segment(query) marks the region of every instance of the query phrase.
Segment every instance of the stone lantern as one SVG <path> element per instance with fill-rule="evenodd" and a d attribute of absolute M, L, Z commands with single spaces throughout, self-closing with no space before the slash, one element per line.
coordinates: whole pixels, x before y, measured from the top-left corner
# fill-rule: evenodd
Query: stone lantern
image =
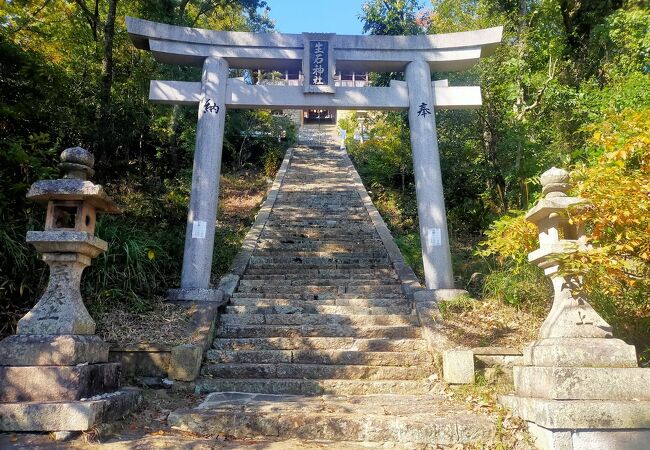
<path fill-rule="evenodd" d="M 571 223 L 568 216 L 569 209 L 586 203 L 582 198 L 568 197 L 566 193 L 570 186 L 568 172 L 562 169 L 552 168 L 541 176 L 544 198 L 526 214 L 526 220 L 537 225 L 539 234 L 539 248 L 529 254 L 529 261 L 543 269 L 545 274 L 551 278 L 554 290 L 554 298 L 552 308 L 540 331 L 540 338 L 595 338 L 612 337 L 611 328 L 593 309 L 586 300 L 580 290 L 581 277 L 560 275 L 556 255 L 571 253 L 586 249 L 586 239 L 583 225 Z"/>
<path fill-rule="evenodd" d="M 50 272 L 47 288 L 38 302 L 18 323 L 16 334 L 0 341 L 0 431 L 82 431 L 90 428 L 100 421 L 115 419 L 126 413 L 139 402 L 139 394 L 132 390 L 119 390 L 121 364 L 108 362 L 109 346 L 95 335 L 95 324 L 84 305 L 80 290 L 80 281 L 83 270 L 90 265 L 92 259 L 108 249 L 107 243 L 94 235 L 97 212 L 118 213 L 119 209 L 105 193 L 102 187 L 87 180 L 93 173 L 94 158 L 87 150 L 77 147 L 64 150 L 61 155 L 61 167 L 65 174 L 62 179 L 38 181 L 32 185 L 27 195 L 29 199 L 48 205 L 44 231 L 28 231 L 26 240 L 33 245 L 48 265 Z"/>
<path fill-rule="evenodd" d="M 102 187 L 86 179 L 93 174 L 94 159 L 91 153 L 79 147 L 65 149 L 61 155 L 61 167 L 66 173 L 63 179 L 38 181 L 32 185 L 27 195 L 29 199 L 39 202 L 48 202 L 44 231 L 28 231 L 27 242 L 33 245 L 50 268 L 50 278 L 46 291 L 34 308 L 18 322 L 17 334 L 72 335 L 94 335 L 95 324 L 85 308 L 80 291 L 80 281 L 83 270 L 90 265 L 91 260 L 108 249 L 107 243 L 94 235 L 97 212 L 118 213 L 119 209 L 105 193 Z"/>
<path fill-rule="evenodd" d="M 571 450 L 598 448 L 621 449 L 645 448 L 650 438 L 650 370 L 638 368 L 635 348 L 612 336 L 612 328 L 590 305 L 581 288 L 581 274 L 562 274 L 558 255 L 584 251 L 588 248 L 582 225 L 572 223 L 568 218 L 569 209 L 585 204 L 585 199 L 566 196 L 569 186 L 569 175 L 565 170 L 552 168 L 541 176 L 544 197 L 526 215 L 527 220 L 537 225 L 539 233 L 539 248 L 529 254 L 529 261 L 542 268 L 553 284 L 554 296 L 552 307 L 540 330 L 539 339 L 524 349 L 523 366 L 513 368 L 515 394 L 500 397 L 500 402 L 512 409 L 515 414 L 527 421 L 537 448 Z"/>

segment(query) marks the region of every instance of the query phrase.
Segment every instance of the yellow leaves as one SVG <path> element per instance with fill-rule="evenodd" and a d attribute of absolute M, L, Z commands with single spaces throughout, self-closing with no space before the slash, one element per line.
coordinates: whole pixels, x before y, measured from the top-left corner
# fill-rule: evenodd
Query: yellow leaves
<path fill-rule="evenodd" d="M 150 261 L 154 259 L 155 259 L 156 255 L 154 250 L 150 249 L 147 252 L 147 257 Z"/>
<path fill-rule="evenodd" d="M 528 253 L 537 248 L 538 231 L 535 225 L 525 220 L 523 211 L 513 211 L 510 215 L 506 215 L 495 221 L 485 233 L 487 240 L 480 243 L 481 249 L 476 251 L 476 254 L 483 256 L 495 256 L 500 263 L 506 260 L 512 260 L 518 262 L 524 262 Z"/>
<path fill-rule="evenodd" d="M 621 112 L 612 112 L 606 115 L 601 123 L 592 124 L 585 129 L 593 132 L 589 144 L 602 149 L 601 163 L 612 163 L 621 168 L 629 165 L 647 167 L 650 163 L 650 109 L 635 111 L 627 109 Z"/>

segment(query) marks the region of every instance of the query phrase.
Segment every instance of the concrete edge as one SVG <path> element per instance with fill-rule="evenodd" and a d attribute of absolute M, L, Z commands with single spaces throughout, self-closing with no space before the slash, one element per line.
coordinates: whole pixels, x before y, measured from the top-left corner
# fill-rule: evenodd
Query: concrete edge
<path fill-rule="evenodd" d="M 111 347 L 109 351 L 109 361 L 121 363 L 123 377 L 130 377 L 141 376 L 146 377 L 159 377 L 168 376 L 171 369 L 172 360 L 171 356 L 174 349 L 180 347 L 188 345 L 201 348 L 203 356 L 210 347 L 216 332 L 216 324 L 218 320 L 220 303 L 208 301 L 188 301 L 184 300 L 172 302 L 192 309 L 190 319 L 194 332 L 189 337 L 189 342 L 177 346 L 145 343 L 121 347 Z"/>
<path fill-rule="evenodd" d="M 388 227 L 377 209 L 374 205 L 362 181 L 360 176 L 346 150 L 342 150 L 344 154 L 344 159 L 354 182 L 354 186 L 358 193 L 371 220 L 379 235 L 402 285 L 402 290 L 407 299 L 412 303 L 423 331 L 422 335 L 427 343 L 428 350 L 437 358 L 439 364 L 441 363 L 440 358 L 443 351 L 457 347 L 457 344 L 450 340 L 442 331 L 444 327 L 441 313 L 435 300 L 435 292 L 424 288 L 420 283 L 412 268 L 407 264 Z M 417 292 L 422 292 L 425 297 L 431 297 L 432 301 L 414 301 Z"/>
<path fill-rule="evenodd" d="M 281 186 L 283 182 L 293 154 L 293 147 L 289 147 L 287 151 L 275 178 L 259 211 L 253 224 L 246 235 L 239 251 L 231 264 L 227 273 L 221 277 L 217 288 L 222 291 L 224 296 L 224 304 L 228 302 L 232 294 L 237 288 L 241 277 L 247 268 L 251 257 L 257 245 L 257 242 L 266 224 L 276 200 Z"/>
<path fill-rule="evenodd" d="M 411 267 L 406 263 L 402 254 L 385 222 L 377 209 L 374 205 L 363 183 L 346 150 L 340 150 L 344 152 L 344 161 L 346 162 L 347 168 L 354 182 L 354 186 L 362 201 L 366 210 L 370 217 L 374 226 L 378 233 L 383 244 L 386 249 L 390 260 L 402 284 L 402 290 L 409 300 L 413 301 L 413 292 L 424 289 Z"/>

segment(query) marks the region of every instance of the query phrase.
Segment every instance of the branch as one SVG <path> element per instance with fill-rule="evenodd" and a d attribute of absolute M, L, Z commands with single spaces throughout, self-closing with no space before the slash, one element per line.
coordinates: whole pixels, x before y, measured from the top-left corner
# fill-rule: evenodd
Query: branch
<path fill-rule="evenodd" d="M 93 36 L 94 41 L 98 41 L 97 31 L 98 23 L 98 19 L 88 8 L 84 1 L 85 0 L 75 0 L 75 3 L 79 6 L 83 13 L 83 14 L 92 30 Z"/>
<path fill-rule="evenodd" d="M 200 8 L 198 13 L 194 19 L 190 27 L 194 27 L 198 21 L 201 16 L 208 13 L 211 9 L 212 10 L 216 9 L 217 5 L 214 4 L 210 1 L 206 1 L 201 8 Z"/>
<path fill-rule="evenodd" d="M 547 78 L 541 88 L 537 92 L 535 96 L 535 100 L 529 105 L 524 105 L 517 115 L 517 120 L 523 120 L 524 116 L 530 111 L 540 105 L 543 95 L 547 88 L 550 83 L 554 78 L 557 62 L 557 58 L 553 63 L 552 57 L 549 57 L 549 65 L 548 74 Z"/>
<path fill-rule="evenodd" d="M 13 33 L 17 33 L 28 26 L 31 20 L 37 20 L 36 17 L 47 5 L 50 1 L 51 0 L 45 0 L 42 5 L 38 8 L 32 13 L 27 13 L 28 17 L 26 18 L 25 19 L 23 24 L 13 31 Z"/>

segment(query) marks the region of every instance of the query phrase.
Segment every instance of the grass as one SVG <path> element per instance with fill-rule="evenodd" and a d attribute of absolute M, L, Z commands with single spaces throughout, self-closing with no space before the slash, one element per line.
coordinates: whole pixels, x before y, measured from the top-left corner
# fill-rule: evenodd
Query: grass
<path fill-rule="evenodd" d="M 180 215 L 184 208 L 175 206 L 187 199 L 187 194 L 177 185 L 162 198 L 170 203 L 165 220 L 147 228 L 135 226 L 133 218 L 118 225 L 114 223 L 97 230 L 99 235 L 109 240 L 109 252 L 100 258 L 84 284 L 89 287 L 86 298 L 91 314 L 97 321 L 97 332 L 106 340 L 122 346 L 145 342 L 172 345 L 184 343 L 192 331 L 187 325 L 188 312 L 186 308 L 178 307 L 162 302 L 166 289 L 177 286 L 180 275 L 185 233 L 185 219 Z M 252 223 L 268 186 L 266 177 L 254 170 L 221 175 L 220 200 L 211 278 L 214 285 L 225 274 L 238 251 L 245 235 Z M 150 210 L 149 204 L 137 195 L 139 208 L 130 209 L 131 214 Z M 126 224 L 131 224 L 131 228 L 126 229 Z"/>
<path fill-rule="evenodd" d="M 551 285 L 538 268 L 531 265 L 515 270 L 499 266 L 495 262 L 474 253 L 481 236 L 455 233 L 451 238 L 451 248 L 455 285 L 469 292 L 470 297 L 463 297 L 439 304 L 445 323 L 444 332 L 455 342 L 468 348 L 484 346 L 500 346 L 520 348 L 536 338 L 540 325 L 548 311 L 552 297 Z M 405 260 L 413 269 L 423 285 L 424 277 L 420 241 L 417 221 L 401 210 L 401 205 L 410 205 L 410 201 L 397 194 L 388 192 L 385 188 L 373 188 L 371 193 L 376 206 L 386 221 Z"/>

